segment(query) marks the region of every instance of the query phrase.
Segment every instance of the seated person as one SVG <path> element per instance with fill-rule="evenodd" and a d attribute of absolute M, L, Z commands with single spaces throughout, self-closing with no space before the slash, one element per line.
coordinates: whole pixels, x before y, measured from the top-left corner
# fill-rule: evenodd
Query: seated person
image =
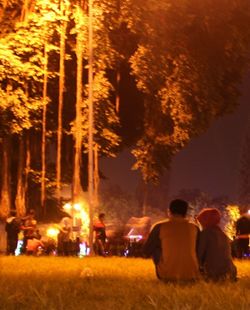
<path fill-rule="evenodd" d="M 215 280 L 213 281 L 223 280 L 228 278 L 234 281 L 236 278 L 237 271 L 235 266 L 232 261 L 230 240 L 218 225 L 220 223 L 221 215 L 218 209 L 214 208 L 208 208 L 202 210 L 197 217 L 197 219 L 200 223 L 203 229 L 199 236 L 198 249 L 198 256 L 200 267 L 204 274 L 204 278 L 207 280 Z"/>
<path fill-rule="evenodd" d="M 32 255 L 37 256 L 39 249 L 41 246 L 43 249 L 44 245 L 43 242 L 40 240 L 36 238 L 31 238 L 33 239 L 29 239 L 27 240 L 27 244 L 26 251 L 27 255 Z"/>
<path fill-rule="evenodd" d="M 159 279 L 174 282 L 179 281 L 184 282 L 189 281 L 193 281 L 199 278 L 200 274 L 199 273 L 198 262 L 196 254 L 196 248 L 197 238 L 199 231 L 198 227 L 194 224 L 189 222 L 186 218 L 188 208 L 188 204 L 185 200 L 176 199 L 171 202 L 169 207 L 170 215 L 170 219 L 159 223 L 154 226 L 144 246 L 144 252 L 147 257 L 152 257 L 156 268 L 156 274 Z"/>

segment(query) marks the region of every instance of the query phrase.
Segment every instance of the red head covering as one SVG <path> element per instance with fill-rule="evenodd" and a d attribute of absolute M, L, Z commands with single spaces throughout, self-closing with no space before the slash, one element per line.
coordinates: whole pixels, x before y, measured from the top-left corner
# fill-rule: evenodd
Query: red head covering
<path fill-rule="evenodd" d="M 203 228 L 211 227 L 215 226 L 219 224 L 221 218 L 221 214 L 219 210 L 215 208 L 205 208 L 198 214 L 197 218 Z"/>

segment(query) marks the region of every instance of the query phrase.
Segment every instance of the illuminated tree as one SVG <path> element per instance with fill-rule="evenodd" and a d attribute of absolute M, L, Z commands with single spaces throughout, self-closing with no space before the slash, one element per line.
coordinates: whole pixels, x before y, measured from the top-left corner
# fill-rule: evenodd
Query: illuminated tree
<path fill-rule="evenodd" d="M 21 57 L 16 55 L 19 49 L 18 42 L 20 38 L 16 37 L 17 41 L 13 42 L 13 38 L 10 34 L 8 37 L 0 40 L 0 52 L 1 56 L 0 69 L 0 92 L 1 126 L 2 148 L 3 160 L 1 200 L 1 216 L 6 216 L 10 208 L 10 175 L 10 161 L 13 155 L 11 157 L 10 149 L 11 139 L 14 134 L 23 135 L 25 129 L 29 129 L 32 125 L 31 121 L 34 116 L 34 113 L 39 110 L 40 104 L 40 100 L 38 92 L 33 98 L 28 95 L 26 86 L 35 82 L 41 72 L 39 67 L 27 62 L 25 63 L 21 61 Z M 18 188 L 17 193 L 19 196 L 17 202 L 24 199 L 21 195 L 21 173 L 23 160 L 23 151 L 22 142 L 20 142 L 19 150 L 20 160 L 22 163 L 20 163 L 18 175 Z M 19 206 L 18 211 L 21 215 L 24 212 L 23 207 Z"/>
<path fill-rule="evenodd" d="M 185 1 L 156 1 L 152 0 L 144 1 L 135 1 L 131 0 L 127 9 L 127 16 L 130 29 L 139 36 L 137 50 L 131 57 L 131 66 L 137 81 L 137 87 L 144 95 L 144 133 L 133 152 L 137 160 L 135 168 L 141 170 L 145 181 L 156 180 L 165 168 L 169 168 L 172 156 L 187 144 L 194 137 L 205 131 L 210 125 L 213 120 L 230 112 L 237 106 L 239 93 L 238 88 L 249 61 L 249 49 L 250 35 L 248 26 L 250 18 L 250 1 L 199 1 L 195 0 Z"/>
<path fill-rule="evenodd" d="M 61 14 L 60 29 L 60 52 L 59 75 L 59 85 L 58 108 L 58 119 L 57 142 L 57 147 L 56 170 L 56 178 L 57 196 L 58 202 L 60 201 L 61 191 L 61 163 L 62 141 L 62 124 L 63 120 L 62 116 L 63 110 L 63 104 L 65 88 L 65 48 L 66 34 L 67 26 L 69 11 L 69 2 L 64 0 L 60 0 L 60 10 Z"/>
<path fill-rule="evenodd" d="M 224 227 L 225 232 L 232 241 L 235 236 L 236 234 L 235 224 L 236 222 L 240 217 L 240 213 L 239 208 L 237 205 L 228 205 L 226 208 L 225 212 L 226 222 L 225 229 Z"/>

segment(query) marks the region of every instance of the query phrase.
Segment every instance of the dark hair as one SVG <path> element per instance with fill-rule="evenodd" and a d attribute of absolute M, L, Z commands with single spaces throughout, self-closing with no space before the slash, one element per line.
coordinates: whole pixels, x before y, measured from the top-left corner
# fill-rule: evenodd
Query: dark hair
<path fill-rule="evenodd" d="M 184 217 L 185 217 L 188 209 L 188 203 L 184 200 L 180 199 L 176 199 L 172 201 L 171 202 L 169 208 L 171 214 L 176 215 L 180 215 Z"/>
<path fill-rule="evenodd" d="M 104 218 L 105 217 L 105 213 L 100 213 L 98 217 L 100 220 Z"/>

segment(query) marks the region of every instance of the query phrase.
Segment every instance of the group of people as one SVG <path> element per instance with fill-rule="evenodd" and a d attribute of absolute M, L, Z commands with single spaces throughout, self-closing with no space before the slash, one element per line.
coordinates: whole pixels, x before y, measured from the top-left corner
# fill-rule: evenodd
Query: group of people
<path fill-rule="evenodd" d="M 33 254 L 38 250 L 39 246 L 43 246 L 41 240 L 40 242 L 41 236 L 38 229 L 37 231 L 37 222 L 35 219 L 35 213 L 32 208 L 24 217 L 16 217 L 16 211 L 14 210 L 11 211 L 9 216 L 6 221 L 5 229 L 7 236 L 7 246 L 6 255 L 14 255 L 17 248 L 18 242 L 18 237 L 21 230 L 23 233 L 22 245 L 20 251 L 21 254 L 29 254 L 27 255 Z"/>
<path fill-rule="evenodd" d="M 57 236 L 57 255 L 62 256 L 75 256 L 79 255 L 80 249 L 80 237 L 72 238 L 72 226 L 71 219 L 65 216 L 62 220 L 59 233 Z M 106 243 L 107 239 L 106 232 L 106 227 L 104 222 L 105 218 L 105 213 L 99 213 L 97 221 L 95 221 L 93 226 L 94 240 L 94 251 L 96 255 L 106 256 Z"/>
<path fill-rule="evenodd" d="M 19 234 L 22 230 L 23 236 L 22 241 L 22 245 L 20 250 L 20 254 L 35 255 L 37 254 L 39 248 L 44 248 L 45 244 L 41 240 L 41 236 L 37 227 L 37 222 L 35 219 L 35 214 L 34 210 L 30 210 L 24 217 L 16 217 L 16 210 L 11 210 L 9 217 L 6 220 L 5 229 L 7 237 L 7 244 L 6 255 L 15 255 L 17 249 Z M 78 236 L 73 242 L 71 237 L 72 229 L 71 221 L 66 220 L 69 218 L 64 218 L 60 227 L 60 230 L 57 237 L 57 254 L 60 256 L 74 256 L 79 254 L 80 250 L 80 239 Z M 97 220 L 94 224 L 93 228 L 94 236 L 94 248 L 96 255 L 106 256 L 106 228 L 104 221 L 105 217 L 105 213 L 100 213 Z"/>
<path fill-rule="evenodd" d="M 221 218 L 221 214 L 219 210 L 215 208 L 207 208 L 202 210 L 198 215 L 196 219 L 198 223 L 190 222 L 187 218 L 188 204 L 185 200 L 177 199 L 171 202 L 169 206 L 169 219 L 158 223 L 154 226 L 143 246 L 143 252 L 145 257 L 152 257 L 155 267 L 157 277 L 162 280 L 169 281 L 194 281 L 202 277 L 206 279 L 215 281 L 227 279 L 234 281 L 237 279 L 237 271 L 232 258 L 232 252 L 231 241 L 219 226 Z M 13 210 L 6 221 L 7 245 L 7 255 L 14 255 L 17 247 L 19 233 L 22 229 L 23 235 L 21 254 L 36 254 L 38 248 L 43 246 L 39 232 L 37 229 L 34 210 L 30 210 L 24 217 L 18 218 Z M 106 256 L 106 243 L 107 239 L 104 213 L 100 213 L 93 227 L 94 237 L 94 250 L 96 255 Z M 58 255 L 69 256 L 72 252 L 72 243 L 70 247 L 70 238 L 71 226 L 67 221 L 63 226 L 58 235 Z M 249 233 L 249 223 L 241 219 L 236 224 L 236 233 L 242 238 L 239 238 L 241 252 L 239 258 L 243 256 L 244 251 L 248 251 Z M 74 244 L 74 254 L 80 251 L 80 238 Z"/>
<path fill-rule="evenodd" d="M 151 231 L 147 240 L 144 245 L 144 252 L 146 257 L 152 257 L 155 267 L 157 277 L 162 280 L 169 281 L 194 281 L 203 277 L 207 280 L 217 281 L 227 279 L 234 281 L 237 279 L 237 271 L 232 259 L 231 250 L 231 241 L 219 226 L 221 218 L 221 214 L 219 210 L 215 208 L 207 208 L 202 210 L 197 217 L 197 224 L 188 221 L 186 217 L 188 209 L 188 203 L 180 199 L 176 199 L 171 202 L 169 206 L 169 219 L 155 225 Z"/>

